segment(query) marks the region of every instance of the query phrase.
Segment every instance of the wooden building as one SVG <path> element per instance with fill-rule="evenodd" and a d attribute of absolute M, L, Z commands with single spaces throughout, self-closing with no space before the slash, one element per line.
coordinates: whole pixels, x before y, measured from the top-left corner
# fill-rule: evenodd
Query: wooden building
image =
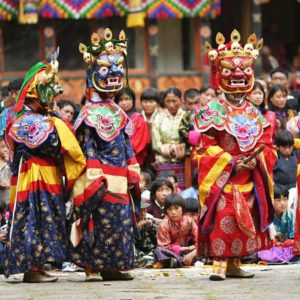
<path fill-rule="evenodd" d="M 209 67 L 204 64 L 204 40 L 210 40 L 219 30 L 228 38 L 232 29 L 237 28 L 245 38 L 253 31 L 259 36 L 267 37 L 266 42 L 272 42 L 275 38 L 288 49 L 286 55 L 293 56 L 300 41 L 300 32 L 297 28 L 296 18 L 300 11 L 299 0 L 144 0 L 0 0 L 0 86 L 12 79 L 24 75 L 27 69 L 40 60 L 47 59 L 57 46 L 60 45 L 60 76 L 63 82 L 64 91 L 63 98 L 79 102 L 84 93 L 85 83 L 85 67 L 78 49 L 79 42 L 88 43 L 92 32 L 102 32 L 105 27 L 110 27 L 116 35 L 121 29 L 125 29 L 129 42 L 128 56 L 130 84 L 138 96 L 146 87 L 155 86 L 161 90 L 174 85 L 184 90 L 193 87 L 198 88 L 209 83 Z M 269 30 L 273 23 L 277 24 L 277 34 L 273 39 Z"/>
<path fill-rule="evenodd" d="M 147 87 L 156 86 L 160 89 L 175 85 L 184 90 L 191 87 L 201 88 L 201 34 L 210 35 L 210 30 L 206 26 L 206 32 L 201 33 L 201 20 L 220 15 L 221 0 L 171 0 L 167 1 L 147 0 L 40 0 L 1 0 L 0 5 L 0 80 L 3 84 L 15 77 L 23 76 L 28 68 L 39 60 L 48 59 L 50 55 L 59 44 L 60 50 L 60 70 L 59 74 L 63 82 L 64 93 L 62 97 L 79 102 L 84 93 L 85 85 L 85 67 L 78 49 L 79 42 L 88 43 L 92 32 L 101 33 L 106 27 L 110 27 L 116 35 L 123 28 L 128 38 L 128 58 L 130 81 L 130 85 L 138 95 Z"/>

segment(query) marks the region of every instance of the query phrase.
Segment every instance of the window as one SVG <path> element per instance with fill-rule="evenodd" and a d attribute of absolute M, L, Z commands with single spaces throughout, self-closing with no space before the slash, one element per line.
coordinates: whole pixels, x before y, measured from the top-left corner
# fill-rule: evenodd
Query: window
<path fill-rule="evenodd" d="M 194 19 L 187 18 L 182 20 L 176 19 L 162 20 L 158 21 L 159 30 L 158 37 L 159 50 L 158 63 L 158 71 L 161 73 L 165 73 L 180 72 L 184 70 L 195 70 L 195 60 L 194 43 L 199 41 L 194 41 L 194 30 L 195 26 Z"/>

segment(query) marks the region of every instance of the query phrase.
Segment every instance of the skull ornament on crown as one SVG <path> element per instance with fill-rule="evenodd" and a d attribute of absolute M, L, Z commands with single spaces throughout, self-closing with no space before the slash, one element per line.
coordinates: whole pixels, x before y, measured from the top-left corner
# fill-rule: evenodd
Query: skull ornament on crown
<path fill-rule="evenodd" d="M 212 83 L 216 88 L 220 88 L 223 92 L 232 94 L 239 93 L 247 93 L 253 88 L 254 80 L 254 70 L 253 65 L 258 56 L 259 50 L 262 48 L 263 42 L 262 38 L 257 42 L 256 36 L 254 33 L 249 36 L 245 45 L 243 47 L 240 43 L 241 36 L 237 30 L 233 30 L 230 37 L 231 41 L 226 44 L 223 34 L 218 33 L 216 37 L 216 42 L 218 45 L 218 49 L 213 49 L 211 45 L 207 42 L 205 44 L 208 56 L 209 59 L 212 65 Z"/>
<path fill-rule="evenodd" d="M 118 39 L 114 39 L 112 32 L 108 27 L 104 31 L 104 36 L 100 38 L 97 33 L 93 33 L 91 37 L 91 43 L 88 47 L 80 42 L 79 49 L 87 66 L 86 76 L 87 78 L 87 98 L 92 91 L 100 92 L 101 93 L 116 92 L 123 87 L 123 78 L 125 75 L 127 67 L 126 64 L 127 46 L 127 42 L 125 34 L 123 30 L 120 33 Z"/>

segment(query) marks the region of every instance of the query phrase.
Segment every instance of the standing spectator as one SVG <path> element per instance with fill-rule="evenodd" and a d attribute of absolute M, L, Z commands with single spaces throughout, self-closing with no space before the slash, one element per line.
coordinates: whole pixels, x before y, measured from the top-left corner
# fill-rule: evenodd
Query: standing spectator
<path fill-rule="evenodd" d="M 159 100 L 159 93 L 157 89 L 153 88 L 146 88 L 142 93 L 140 98 L 141 100 L 142 110 L 143 108 L 142 112 L 141 112 L 146 122 L 151 125 L 159 112 L 160 107 Z"/>
<path fill-rule="evenodd" d="M 8 96 L 1 101 L 0 104 L 0 135 L 3 135 L 6 127 L 8 123 L 13 121 L 14 117 L 14 106 L 16 98 L 21 87 L 23 82 L 23 78 L 20 78 L 13 80 L 9 83 L 8 88 Z"/>
<path fill-rule="evenodd" d="M 9 204 L 10 188 L 10 181 L 11 173 L 9 165 L 9 151 L 3 136 L 1 137 L 0 135 L 0 202 L 4 202 L 7 206 Z"/>
<path fill-rule="evenodd" d="M 74 119 L 75 107 L 74 103 L 72 101 L 68 100 L 61 100 L 57 102 L 58 112 L 59 115 L 62 119 L 70 124 L 73 124 Z"/>
<path fill-rule="evenodd" d="M 200 91 L 194 88 L 193 88 L 186 90 L 183 95 L 184 106 L 184 110 L 187 112 L 191 112 L 198 103 L 199 103 L 200 99 Z"/>
<path fill-rule="evenodd" d="M 211 86 L 205 86 L 201 88 L 199 92 L 200 92 L 199 107 L 200 108 L 208 104 L 212 99 L 216 98 L 216 90 Z"/>
<path fill-rule="evenodd" d="M 152 129 L 152 145 L 155 152 L 155 165 L 158 175 L 163 171 L 174 171 L 178 179 L 178 185 L 182 190 L 185 186 L 184 177 L 184 166 L 185 148 L 185 144 L 180 143 L 179 131 L 178 131 L 180 123 L 184 113 L 183 109 L 181 107 L 181 92 L 177 87 L 173 87 L 166 90 L 164 94 L 164 102 L 166 109 L 158 115 L 153 124 Z"/>
<path fill-rule="evenodd" d="M 276 127 L 275 132 L 279 131 L 277 130 L 285 129 L 287 121 L 296 115 L 296 111 L 292 110 L 293 109 L 288 108 L 287 101 L 287 89 L 282 85 L 272 85 L 269 91 L 268 97 L 269 109 L 271 111 L 275 112 L 276 116 Z"/>
<path fill-rule="evenodd" d="M 185 168 L 185 183 L 187 188 L 192 187 L 192 176 L 193 172 L 196 167 L 196 163 L 191 160 L 195 153 L 195 149 L 194 146 L 198 146 L 198 142 L 199 134 L 195 132 L 193 125 L 192 118 L 193 120 L 196 111 L 203 107 L 208 103 L 214 98 L 216 97 L 216 92 L 214 88 L 210 86 L 207 87 L 202 87 L 199 92 L 200 93 L 199 97 L 199 104 L 195 105 L 194 109 L 190 111 L 186 111 L 182 118 L 179 127 L 180 142 L 185 144 L 186 151 Z"/>
<path fill-rule="evenodd" d="M 127 88 L 123 88 L 117 93 L 114 100 L 116 104 L 118 104 L 125 112 L 129 117 L 133 124 L 133 132 L 130 139 L 134 152 L 136 158 L 142 169 L 144 167 L 147 157 L 148 148 L 150 144 L 150 133 L 149 128 L 143 117 L 140 113 L 136 112 L 135 103 L 135 94 L 131 89 Z"/>
<path fill-rule="evenodd" d="M 246 95 L 246 99 L 256 107 L 259 111 L 267 120 L 270 124 L 271 126 L 271 130 L 270 134 L 272 138 L 274 134 L 276 127 L 276 115 L 274 112 L 266 110 L 266 99 L 265 90 L 263 86 L 259 81 L 255 81 L 253 87 L 252 91 L 251 91 Z"/>
<path fill-rule="evenodd" d="M 197 250 L 197 239 L 198 231 L 196 223 L 193 219 L 188 216 L 184 215 L 185 208 L 184 199 L 177 194 L 169 194 L 165 202 L 165 211 L 167 215 L 165 219 L 159 224 L 157 236 L 157 242 L 158 246 L 155 252 L 155 261 L 159 263 L 153 266 L 155 267 L 174 268 L 185 266 L 191 266 L 196 258 Z"/>
<path fill-rule="evenodd" d="M 283 85 L 285 88 L 287 92 L 287 108 L 292 110 L 299 111 L 299 101 L 300 91 L 298 90 L 289 91 L 290 86 L 289 85 L 289 72 L 283 68 L 282 67 L 278 67 L 273 69 L 272 70 L 269 75 L 270 75 L 270 87 L 271 87 L 275 85 Z"/>
<path fill-rule="evenodd" d="M 157 89 L 153 88 L 147 88 L 142 92 L 141 97 L 142 112 L 141 112 L 143 116 L 149 127 L 150 133 L 151 136 L 151 131 L 152 125 L 155 119 L 159 114 L 161 110 L 159 96 L 159 92 Z M 155 162 L 155 155 L 152 147 L 152 143 L 150 140 L 150 144 L 148 148 L 147 157 L 146 161 L 144 165 L 144 169 L 148 171 L 147 172 L 151 173 L 151 176 L 154 177 L 155 171 L 153 167 L 153 163 Z"/>

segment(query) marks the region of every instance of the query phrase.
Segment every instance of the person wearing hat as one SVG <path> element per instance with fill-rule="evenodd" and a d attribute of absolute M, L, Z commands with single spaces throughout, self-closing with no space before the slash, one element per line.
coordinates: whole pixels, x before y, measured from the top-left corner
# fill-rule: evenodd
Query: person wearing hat
<path fill-rule="evenodd" d="M 147 189 L 142 193 L 141 198 L 140 215 L 139 220 L 137 225 L 141 236 L 135 238 L 135 258 L 136 266 L 141 267 L 145 267 L 152 265 L 154 258 L 154 251 L 157 246 L 157 237 L 156 239 L 157 231 L 157 224 L 153 216 L 147 213 L 147 209 L 150 205 L 150 193 Z"/>
<path fill-rule="evenodd" d="M 69 193 L 74 182 L 79 176 L 86 165 L 86 160 L 73 133 L 63 121 L 56 117 L 52 116 L 51 106 L 55 96 L 63 92 L 57 76 L 58 68 L 58 50 L 52 58 L 50 63 L 45 64 L 39 61 L 28 71 L 16 99 L 14 110 L 16 118 L 6 128 L 7 141 L 12 155 L 10 163 L 12 174 L 10 185 L 10 210 L 7 233 L 7 244 L 4 265 L 5 278 L 18 273 L 24 273 L 23 281 L 29 283 L 53 282 L 58 280 L 58 276 L 53 276 L 45 272 L 41 267 L 47 262 L 62 262 L 66 259 L 68 240 L 66 225 L 66 219 L 65 198 Z M 66 185 L 62 185 L 62 176 L 66 177 Z"/>
<path fill-rule="evenodd" d="M 81 178 L 73 187 L 76 219 L 72 224 L 71 237 L 70 261 L 85 268 L 86 281 L 115 280 L 132 280 L 133 276 L 126 272 L 134 268 L 134 234 L 136 213 L 139 209 L 140 192 L 139 188 L 140 170 L 130 140 L 134 130 L 132 122 L 120 106 L 114 103 L 114 98 L 117 92 L 123 88 L 123 81 L 125 77 L 128 89 L 127 42 L 125 31 L 121 31 L 118 37 L 114 37 L 110 29 L 106 28 L 102 37 L 96 33 L 92 34 L 89 45 L 80 44 L 79 49 L 87 66 L 86 75 L 86 98 L 88 102 L 82 108 L 74 124 L 74 131 L 87 160 L 87 167 Z"/>
<path fill-rule="evenodd" d="M 199 227 L 198 256 L 213 257 L 213 273 L 208 279 L 218 281 L 228 278 L 251 278 L 255 275 L 240 268 L 240 259 L 261 250 L 268 249 L 271 245 L 268 228 L 273 219 L 273 188 L 272 171 L 276 161 L 276 155 L 272 143 L 272 129 L 269 123 L 259 112 L 256 107 L 246 100 L 246 95 L 253 89 L 254 81 L 254 63 L 258 56 L 263 43 L 262 39 L 258 41 L 255 34 L 250 34 L 244 47 L 240 42 L 242 38 L 237 30 L 232 31 L 229 42 L 225 43 L 225 37 L 219 32 L 216 37 L 217 48 L 213 49 L 210 44 L 206 43 L 208 57 L 211 63 L 212 79 L 214 86 L 222 90 L 222 94 L 216 99 L 210 102 L 196 113 L 193 119 L 195 130 L 201 134 L 198 145 L 202 147 L 203 152 L 198 157 L 198 167 L 199 199 L 203 212 Z"/>

